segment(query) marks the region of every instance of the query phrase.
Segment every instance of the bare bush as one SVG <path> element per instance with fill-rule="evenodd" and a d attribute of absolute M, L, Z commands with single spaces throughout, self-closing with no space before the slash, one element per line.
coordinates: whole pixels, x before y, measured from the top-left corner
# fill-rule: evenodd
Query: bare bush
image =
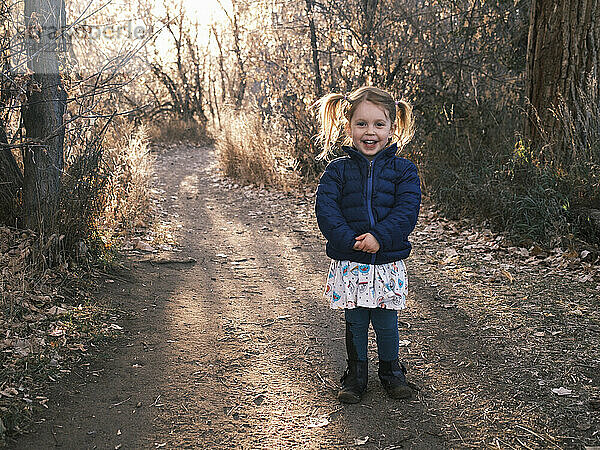
<path fill-rule="evenodd" d="M 217 135 L 216 143 L 220 164 L 225 174 L 247 183 L 259 186 L 272 186 L 287 190 L 298 187 L 301 180 L 297 170 L 297 161 L 293 155 L 293 151 L 287 143 L 287 139 L 280 131 L 279 124 L 274 121 L 264 125 L 258 113 L 241 112 L 228 112 L 221 131 Z"/>
<path fill-rule="evenodd" d="M 102 208 L 96 220 L 96 225 L 105 244 L 112 245 L 116 237 L 147 223 L 150 211 L 150 203 L 149 190 L 154 159 L 149 150 L 145 127 L 136 127 L 127 121 L 114 125 L 112 136 L 104 143 L 105 151 L 103 162 L 103 173 L 106 178 L 104 187 L 100 194 Z"/>
<path fill-rule="evenodd" d="M 166 118 L 162 121 L 148 121 L 146 128 L 149 140 L 158 144 L 178 142 L 191 142 L 198 145 L 209 145 L 214 141 L 207 129 L 205 124 L 200 124 L 196 119 L 185 120 L 175 117 Z"/>

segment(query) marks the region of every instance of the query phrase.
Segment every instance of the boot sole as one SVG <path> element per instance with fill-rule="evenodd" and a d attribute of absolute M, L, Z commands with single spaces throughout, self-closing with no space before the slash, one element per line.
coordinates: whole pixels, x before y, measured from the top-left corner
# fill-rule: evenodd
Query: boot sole
<path fill-rule="evenodd" d="M 401 386 L 403 387 L 398 387 L 394 389 L 386 389 L 387 394 L 392 398 L 397 399 L 405 399 L 409 398 L 413 396 L 413 392 L 411 388 L 408 386 Z"/>
<path fill-rule="evenodd" d="M 345 391 L 342 391 L 338 393 L 337 397 L 340 402 L 352 404 L 360 402 L 361 398 L 361 397 L 353 393 Z"/>

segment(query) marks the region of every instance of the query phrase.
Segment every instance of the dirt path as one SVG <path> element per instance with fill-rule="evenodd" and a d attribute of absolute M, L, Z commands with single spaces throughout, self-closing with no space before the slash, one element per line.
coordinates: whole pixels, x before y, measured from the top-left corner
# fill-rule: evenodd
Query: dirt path
<path fill-rule="evenodd" d="M 581 448 L 600 444 L 600 379 L 597 271 L 587 278 L 572 278 L 565 298 L 564 278 L 531 263 L 532 271 L 504 262 L 498 248 L 492 262 L 474 248 L 462 251 L 463 245 L 494 245 L 494 236 L 472 236 L 425 214 L 415 236 L 416 250 L 408 263 L 411 303 L 400 316 L 403 360 L 408 363 L 410 378 L 422 389 L 412 401 L 394 401 L 385 397 L 377 379 L 375 348 L 371 347 L 369 391 L 361 405 L 340 405 L 335 398 L 337 381 L 344 367 L 343 315 L 329 309 L 319 294 L 328 262 L 311 214 L 311 199 L 295 199 L 257 189 L 229 186 L 210 169 L 215 155 L 210 150 L 176 146 L 158 154 L 156 189 L 162 189 L 167 219 L 179 224 L 180 252 L 131 256 L 131 274 L 106 285 L 103 295 L 123 312 L 118 322 L 124 329 L 123 337 L 87 366 L 76 369 L 68 382 L 57 389 L 36 429 L 21 438 L 11 448 L 267 448 L 349 448 L 366 441 L 363 448 Z M 568 388 L 571 394 L 557 395 L 551 388 Z M 460 254 L 446 251 L 460 241 Z"/>

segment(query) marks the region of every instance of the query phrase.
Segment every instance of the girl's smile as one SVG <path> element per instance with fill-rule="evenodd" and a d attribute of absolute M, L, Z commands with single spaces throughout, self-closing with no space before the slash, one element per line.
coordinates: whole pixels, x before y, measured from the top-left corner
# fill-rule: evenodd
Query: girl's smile
<path fill-rule="evenodd" d="M 353 146 L 368 158 L 372 158 L 381 150 L 386 147 L 393 133 L 393 127 L 385 109 L 369 101 L 363 101 L 356 109 L 352 117 L 350 122 L 346 127 L 346 131 L 352 139 Z"/>

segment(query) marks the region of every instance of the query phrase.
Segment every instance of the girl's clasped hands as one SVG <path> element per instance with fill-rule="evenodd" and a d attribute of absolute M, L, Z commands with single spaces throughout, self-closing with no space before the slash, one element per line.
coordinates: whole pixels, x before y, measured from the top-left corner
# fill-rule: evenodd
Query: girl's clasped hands
<path fill-rule="evenodd" d="M 365 233 L 360 235 L 355 238 L 356 242 L 353 247 L 354 250 L 362 251 L 368 253 L 376 253 L 380 250 L 380 245 L 376 238 L 370 233 Z"/>

